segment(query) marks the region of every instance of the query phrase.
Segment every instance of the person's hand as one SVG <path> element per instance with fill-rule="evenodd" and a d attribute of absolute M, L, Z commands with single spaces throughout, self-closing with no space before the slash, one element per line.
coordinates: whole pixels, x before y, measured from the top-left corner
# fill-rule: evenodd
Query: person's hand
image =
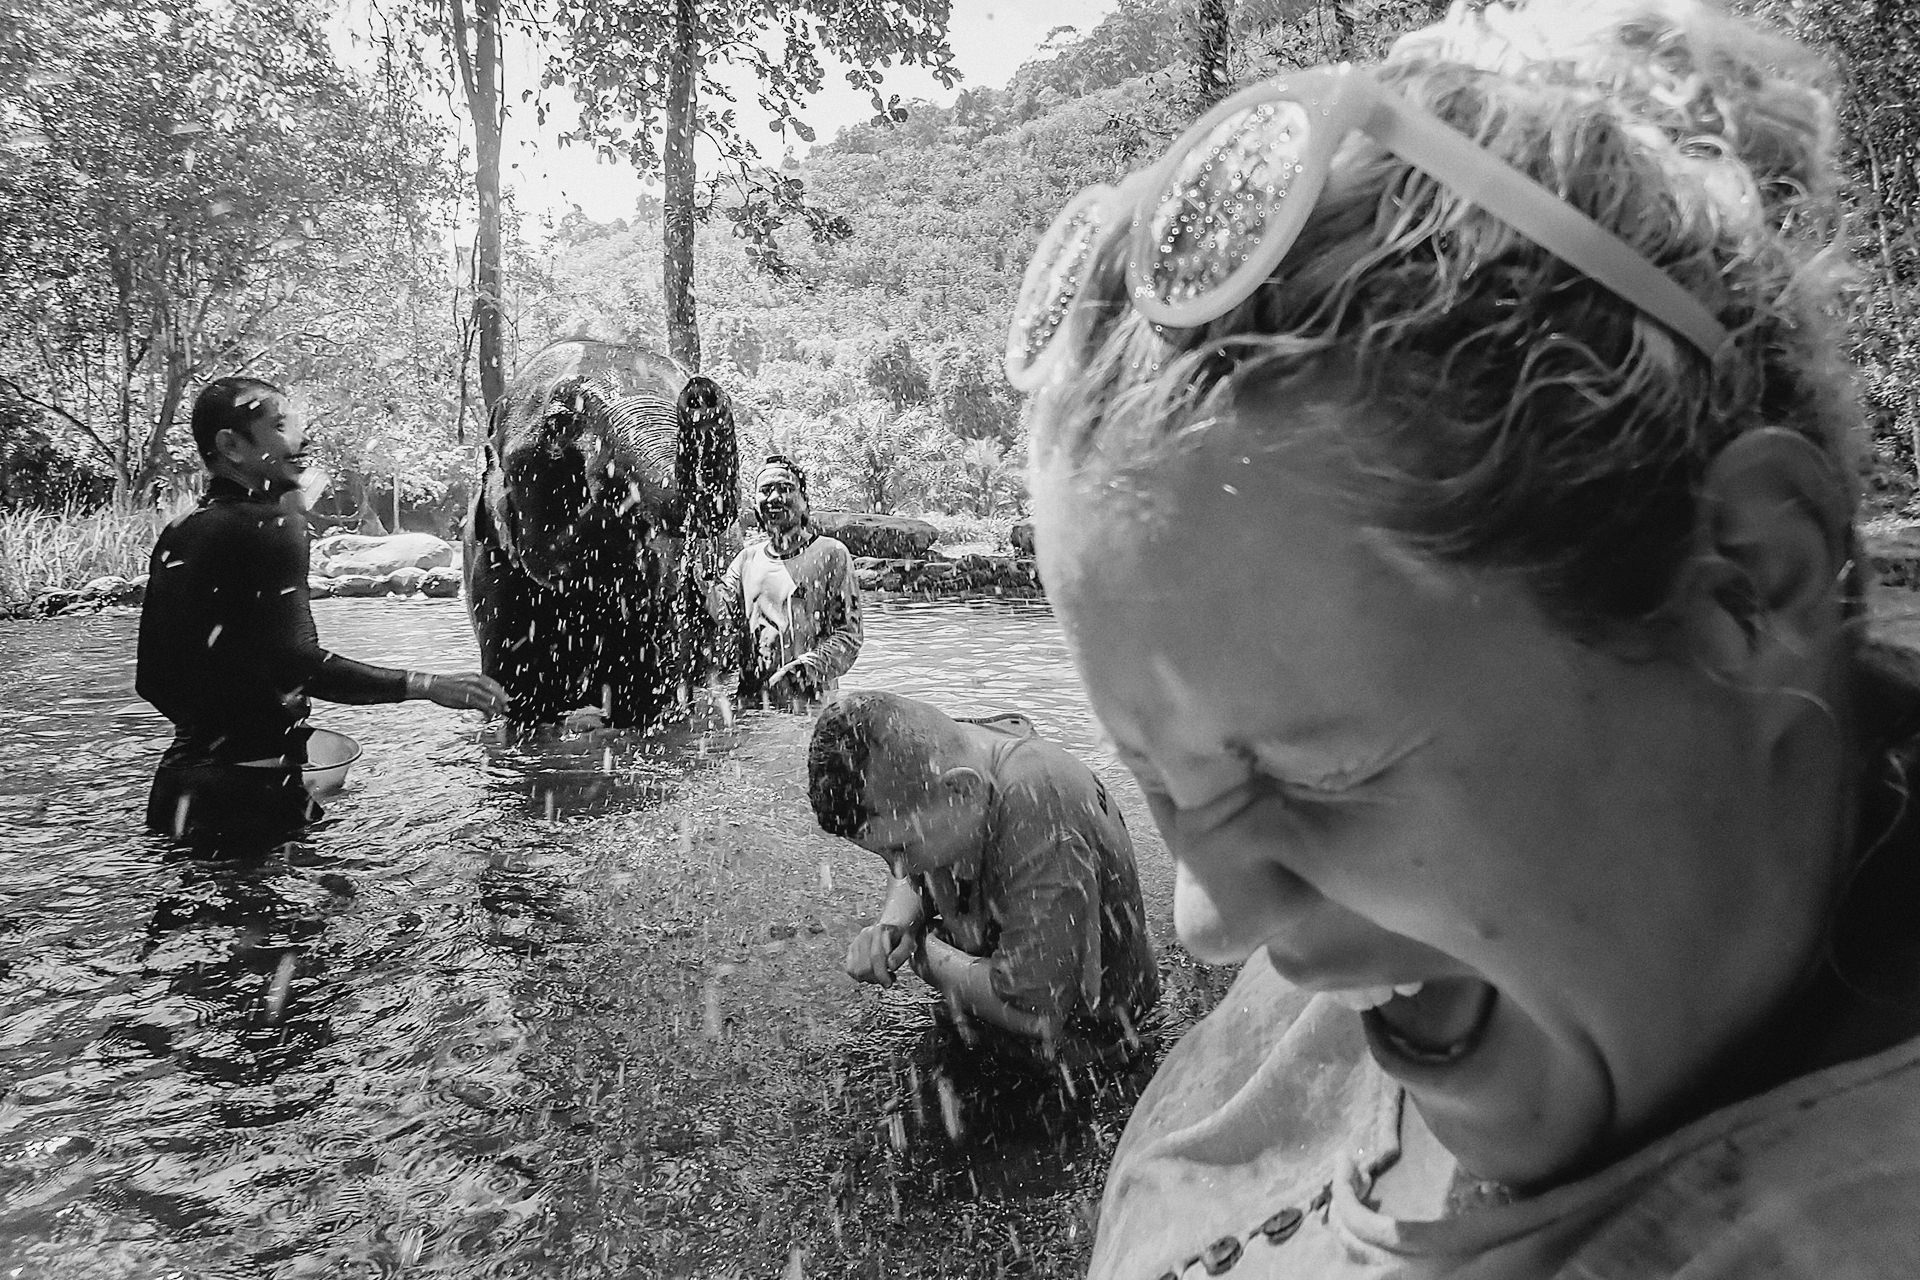
<path fill-rule="evenodd" d="M 845 970 L 854 980 L 885 986 L 893 986 L 896 972 L 911 959 L 918 948 L 918 935 L 895 924 L 877 923 L 864 927 L 850 944 L 845 961 Z"/>
<path fill-rule="evenodd" d="M 814 680 L 811 670 L 803 660 L 797 659 L 778 669 L 766 682 L 765 688 L 769 699 L 795 700 L 811 696 L 814 688 Z"/>
<path fill-rule="evenodd" d="M 412 673 L 420 677 L 420 695 L 440 706 L 456 710 L 478 710 L 489 715 L 502 714 L 507 710 L 509 699 L 503 687 L 493 678 L 477 672 L 450 674 Z"/>
<path fill-rule="evenodd" d="M 609 721 L 600 707 L 587 706 L 568 712 L 562 722 L 562 732 L 568 734 L 589 733 L 606 728 Z"/>

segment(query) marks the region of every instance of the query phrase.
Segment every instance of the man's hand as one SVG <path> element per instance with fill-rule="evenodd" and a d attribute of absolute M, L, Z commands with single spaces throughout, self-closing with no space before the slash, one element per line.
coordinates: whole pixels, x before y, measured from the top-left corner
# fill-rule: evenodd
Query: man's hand
<path fill-rule="evenodd" d="M 443 707 L 456 710 L 478 710 L 490 715 L 505 713 L 509 700 L 503 687 L 493 678 L 477 672 L 470 672 L 447 675 L 415 672 L 409 674 L 409 690 Z"/>
<path fill-rule="evenodd" d="M 845 970 L 854 980 L 885 986 L 894 985 L 896 972 L 911 959 L 918 948 L 919 939 L 917 933 L 894 924 L 876 923 L 862 929 L 850 945 L 845 960 Z"/>
<path fill-rule="evenodd" d="M 779 668 L 766 682 L 765 688 L 769 699 L 786 700 L 796 700 L 812 696 L 816 684 L 811 669 L 802 659 L 797 659 Z"/>

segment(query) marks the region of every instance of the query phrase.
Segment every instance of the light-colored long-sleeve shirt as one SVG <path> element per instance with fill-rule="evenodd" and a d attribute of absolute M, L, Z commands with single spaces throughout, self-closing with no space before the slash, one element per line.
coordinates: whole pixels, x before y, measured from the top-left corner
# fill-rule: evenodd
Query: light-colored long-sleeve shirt
<path fill-rule="evenodd" d="M 798 660 L 807 670 L 815 693 L 832 690 L 857 658 L 863 639 L 859 593 L 850 553 L 839 540 L 819 535 L 792 556 L 780 557 L 765 540 L 749 544 L 733 559 L 720 584 L 716 602 L 735 635 L 743 637 L 741 683 L 742 695 L 756 694 L 780 668 Z"/>

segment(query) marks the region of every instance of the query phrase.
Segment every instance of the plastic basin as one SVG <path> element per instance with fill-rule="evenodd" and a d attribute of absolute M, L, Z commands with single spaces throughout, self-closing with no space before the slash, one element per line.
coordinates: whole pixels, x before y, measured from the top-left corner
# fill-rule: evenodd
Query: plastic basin
<path fill-rule="evenodd" d="M 354 739 L 342 733 L 322 728 L 312 728 L 307 741 L 307 761 L 303 768 L 303 783 L 310 793 L 325 794 L 337 791 L 344 785 L 350 766 L 362 755 L 362 748 Z"/>

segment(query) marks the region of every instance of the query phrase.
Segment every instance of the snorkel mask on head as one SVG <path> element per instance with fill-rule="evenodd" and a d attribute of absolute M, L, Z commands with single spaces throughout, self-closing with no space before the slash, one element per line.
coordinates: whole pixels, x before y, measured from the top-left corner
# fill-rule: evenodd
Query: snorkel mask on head
<path fill-rule="evenodd" d="M 1010 329 L 1004 362 L 1009 381 L 1025 392 L 1042 385 L 1079 296 L 1085 269 L 1111 227 L 1130 221 L 1126 268 L 1129 302 L 1146 319 L 1171 328 L 1197 328 L 1228 313 L 1259 289 L 1291 249 L 1324 189 L 1337 148 L 1356 129 L 1673 330 L 1712 361 L 1729 334 L 1703 303 L 1627 243 L 1430 113 L 1382 85 L 1369 68 L 1343 64 L 1288 74 L 1234 95 L 1209 112 L 1176 141 L 1162 161 L 1113 185 L 1086 188 L 1056 217 L 1029 264 Z M 1212 172 L 1221 165 L 1229 170 L 1225 183 Z"/>

